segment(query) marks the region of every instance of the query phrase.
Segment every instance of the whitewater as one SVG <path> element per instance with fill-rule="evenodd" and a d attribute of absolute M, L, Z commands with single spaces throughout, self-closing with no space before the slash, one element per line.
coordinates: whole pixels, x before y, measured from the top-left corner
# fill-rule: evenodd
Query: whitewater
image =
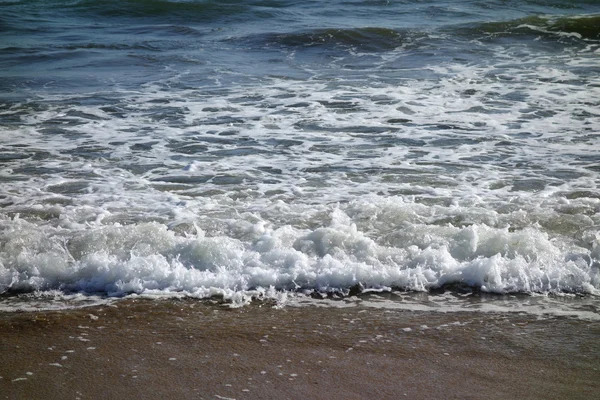
<path fill-rule="evenodd" d="M 65 16 L 48 9 L 30 15 L 34 27 L 10 23 L 0 54 L 6 72 L 0 102 L 0 292 L 11 308 L 15 298 L 119 298 L 124 296 L 221 298 L 241 304 L 255 298 L 281 299 L 289 294 L 321 297 L 390 292 L 523 294 L 596 298 L 600 293 L 600 133 L 599 31 L 596 5 L 583 5 L 581 9 L 545 8 L 500 10 L 484 17 L 476 2 L 464 2 L 461 10 L 428 1 L 418 13 L 446 6 L 448 12 L 417 28 L 405 3 L 357 6 L 345 16 L 327 20 L 304 6 L 260 7 L 241 1 L 238 8 L 201 8 L 202 2 L 154 2 L 144 10 L 138 2 L 104 8 L 77 1 L 78 9 L 64 4 Z M 1 5 L 11 15 L 19 8 L 31 11 L 29 1 Z M 379 20 L 360 17 L 373 9 L 386 11 Z M 83 26 L 99 15 L 111 24 Z M 62 30 L 48 22 L 54 17 L 64 25 Z M 41 30 L 51 39 L 35 40 Z"/>

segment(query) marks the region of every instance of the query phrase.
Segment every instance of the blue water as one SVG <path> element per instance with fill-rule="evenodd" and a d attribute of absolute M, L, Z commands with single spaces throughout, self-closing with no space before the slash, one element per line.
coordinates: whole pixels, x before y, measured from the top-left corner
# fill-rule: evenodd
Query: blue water
<path fill-rule="evenodd" d="M 600 32 L 600 3 L 593 1 L 103 1 L 0 1 L 0 293 L 42 296 L 98 295 L 223 296 L 235 299 L 298 293 L 349 293 L 354 290 L 479 292 L 598 296 L 600 288 Z"/>
<path fill-rule="evenodd" d="M 309 79 L 315 75 L 345 76 L 348 72 L 339 68 L 365 72 L 374 68 L 381 69 L 380 59 L 399 48 L 405 51 L 403 57 L 383 65 L 390 69 L 417 68 L 458 59 L 466 63 L 480 63 L 494 57 L 493 46 L 525 46 L 549 55 L 570 48 L 584 48 L 588 40 L 598 39 L 598 3 L 594 1 L 392 1 L 302 2 L 270 1 L 124 1 L 119 2 L 71 1 L 4 1 L 1 5 L 3 91 L 19 95 L 25 90 L 82 91 L 111 86 L 134 88 L 141 84 L 171 78 L 178 73 L 187 75 L 186 83 L 195 88 L 211 85 L 216 80 L 226 84 L 240 74 L 246 79 L 276 76 Z M 559 38 L 555 33 L 570 30 L 564 24 L 573 24 L 573 31 L 583 33 L 582 38 Z M 580 23 L 567 17 L 595 14 L 595 18 Z M 557 22 L 535 21 L 536 15 L 559 18 Z M 474 41 L 484 41 L 487 47 L 473 46 Z M 398 78 L 391 70 L 383 79 Z M 518 28 L 529 23 L 539 29 Z"/>

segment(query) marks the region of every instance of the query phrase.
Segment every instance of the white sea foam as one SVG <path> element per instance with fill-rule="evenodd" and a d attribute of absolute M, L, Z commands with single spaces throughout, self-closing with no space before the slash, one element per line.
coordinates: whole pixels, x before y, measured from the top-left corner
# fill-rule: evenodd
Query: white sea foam
<path fill-rule="evenodd" d="M 243 303 L 243 293 L 264 295 L 268 289 L 291 290 L 343 291 L 359 283 L 367 287 L 424 290 L 454 283 L 464 283 L 491 292 L 557 292 L 598 293 L 600 275 L 592 263 L 596 256 L 586 249 L 559 239 L 532 227 L 513 232 L 505 228 L 492 228 L 475 224 L 462 228 L 449 225 L 440 226 L 405 222 L 388 239 L 376 234 L 373 239 L 361 229 L 374 230 L 379 220 L 367 223 L 360 229 L 350 216 L 337 207 L 332 209 L 330 225 L 313 229 L 300 229 L 287 225 L 275 227 L 265 221 L 252 224 L 243 220 L 230 222 L 229 228 L 236 233 L 230 236 L 206 236 L 201 232 L 180 236 L 160 222 L 103 226 L 81 231 L 66 231 L 59 227 L 42 227 L 23 220 L 3 221 L 3 259 L 0 268 L 0 283 L 2 290 L 60 290 L 93 293 L 99 292 L 114 296 L 132 293 L 180 292 L 199 297 L 218 295 Z M 370 203 L 381 213 L 390 212 L 384 208 L 393 199 L 388 199 L 382 204 Z M 593 250 L 598 248 L 597 237 Z M 353 218 L 365 217 L 359 213 Z"/>
<path fill-rule="evenodd" d="M 499 49 L 498 60 L 506 59 L 507 65 L 439 65 L 429 70 L 437 78 L 354 81 L 314 79 L 301 82 L 269 77 L 259 84 L 233 88 L 177 89 L 187 77 L 145 86 L 138 91 L 97 93 L 91 97 L 107 99 L 100 105 L 89 101 L 90 94 L 70 95 L 46 94 L 2 113 L 19 116 L 22 123 L 0 139 L 3 153 L 8 155 L 3 172 L 0 230 L 0 292 L 59 290 L 117 296 L 129 294 L 157 295 L 222 296 L 241 304 L 254 297 L 294 291 L 346 291 L 360 283 L 364 288 L 426 290 L 446 285 L 464 284 L 494 293 L 521 292 L 600 294 L 600 196 L 598 192 L 597 150 L 600 139 L 593 129 L 600 121 L 597 111 L 600 88 L 598 77 L 576 75 L 583 66 L 567 54 L 548 65 L 523 58 L 524 69 L 509 50 Z M 390 56 L 382 66 L 395 64 Z"/>

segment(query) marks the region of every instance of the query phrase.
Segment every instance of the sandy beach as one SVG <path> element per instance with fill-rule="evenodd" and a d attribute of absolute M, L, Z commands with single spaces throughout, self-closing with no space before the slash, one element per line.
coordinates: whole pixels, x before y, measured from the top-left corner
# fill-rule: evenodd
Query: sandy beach
<path fill-rule="evenodd" d="M 591 399 L 600 395 L 600 323 L 562 318 L 541 319 L 532 316 L 513 314 L 420 312 L 366 308 L 288 307 L 277 309 L 270 304 L 260 303 L 236 309 L 215 303 L 189 300 L 168 301 L 126 300 L 112 305 L 65 311 L 0 314 L 1 359 L 0 376 L 1 397 L 8 399 L 166 399 L 200 398 L 209 399 L 327 399 L 334 395 L 350 399 L 372 398 L 551 399 Z"/>
<path fill-rule="evenodd" d="M 249 1 L 167 0 L 8 0 L 0 2 L 0 400 L 367 399 L 600 400 L 600 0 Z"/>

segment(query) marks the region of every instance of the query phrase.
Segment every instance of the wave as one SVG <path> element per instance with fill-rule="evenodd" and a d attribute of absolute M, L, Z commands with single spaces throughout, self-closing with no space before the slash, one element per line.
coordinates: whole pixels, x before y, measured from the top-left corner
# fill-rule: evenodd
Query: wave
<path fill-rule="evenodd" d="M 566 17 L 535 16 L 500 22 L 479 22 L 466 25 L 443 27 L 439 29 L 400 29 L 384 27 L 342 28 L 325 28 L 287 33 L 271 33 L 254 35 L 243 38 L 227 39 L 232 42 L 242 42 L 258 48 L 280 47 L 295 49 L 305 49 L 316 48 L 324 50 L 349 50 L 368 53 L 385 52 L 393 51 L 401 48 L 405 50 L 414 48 L 444 46 L 444 42 L 455 37 L 481 40 L 499 38 L 508 38 L 519 39 L 524 37 L 545 38 L 555 41 L 569 39 L 591 41 L 600 41 L 600 15 L 582 15 Z"/>
<path fill-rule="evenodd" d="M 412 45 L 420 40 L 428 37 L 428 33 L 415 30 L 401 30 L 382 27 L 365 27 L 363 28 L 324 28 L 301 32 L 283 33 L 272 33 L 255 35 L 240 39 L 242 41 L 258 47 L 280 47 L 296 49 L 310 48 L 335 49 L 351 49 L 362 52 L 385 52 Z M 240 41 L 237 37 L 230 41 Z"/>
<path fill-rule="evenodd" d="M 159 17 L 168 20 L 175 19 L 179 21 L 213 21 L 225 17 L 252 12 L 251 7 L 242 1 L 229 1 L 225 2 L 211 1 L 183 1 L 161 0 L 124 0 L 116 2 L 110 1 L 78 0 L 74 2 L 70 1 L 55 4 L 55 6 L 80 15 L 92 15 L 104 17 L 153 18 Z"/>
<path fill-rule="evenodd" d="M 513 230 L 477 224 L 462 227 L 449 224 L 440 225 L 406 221 L 377 234 L 370 233 L 367 227 L 358 228 L 355 221 L 364 211 L 363 206 L 357 203 L 345 210 L 332 208 L 329 224 L 308 229 L 286 225 L 274 227 L 265 221 L 230 220 L 228 231 L 211 236 L 193 223 L 182 226 L 169 226 L 159 222 L 144 222 L 122 225 L 117 223 L 79 229 L 57 228 L 16 218 L 0 222 L 0 294 L 45 291 L 123 296 L 130 294 L 192 295 L 199 297 L 221 296 L 232 297 L 240 294 L 294 291 L 304 293 L 338 293 L 346 295 L 364 289 L 426 291 L 449 287 L 495 293 L 600 293 L 600 237 L 592 235 L 583 246 L 563 242 L 534 226 Z M 409 204 L 396 204 L 388 201 L 376 206 L 382 219 L 381 223 L 402 219 L 404 214 L 414 212 Z"/>
<path fill-rule="evenodd" d="M 211 21 L 223 17 L 252 12 L 252 6 L 242 1 L 230 1 L 222 2 L 209 0 L 205 1 L 143 0 L 100 1 L 90 0 L 59 0 L 52 2 L 51 6 L 53 11 L 62 10 L 63 16 L 104 17 L 153 18 L 160 17 L 166 19 L 176 18 L 180 21 Z M 44 18 L 44 8 L 48 7 L 46 0 L 24 0 L 2 5 L 6 7 L 29 7 L 38 9 L 32 16 L 22 15 L 15 11 L 14 15 L 20 20 L 24 18 Z"/>
<path fill-rule="evenodd" d="M 600 15 L 596 14 L 590 15 L 560 16 L 531 16 L 510 21 L 477 23 L 466 26 L 458 27 L 456 32 L 464 34 L 479 36 L 483 35 L 487 37 L 508 37 L 531 36 L 559 39 L 569 38 L 585 40 L 600 41 Z"/>

